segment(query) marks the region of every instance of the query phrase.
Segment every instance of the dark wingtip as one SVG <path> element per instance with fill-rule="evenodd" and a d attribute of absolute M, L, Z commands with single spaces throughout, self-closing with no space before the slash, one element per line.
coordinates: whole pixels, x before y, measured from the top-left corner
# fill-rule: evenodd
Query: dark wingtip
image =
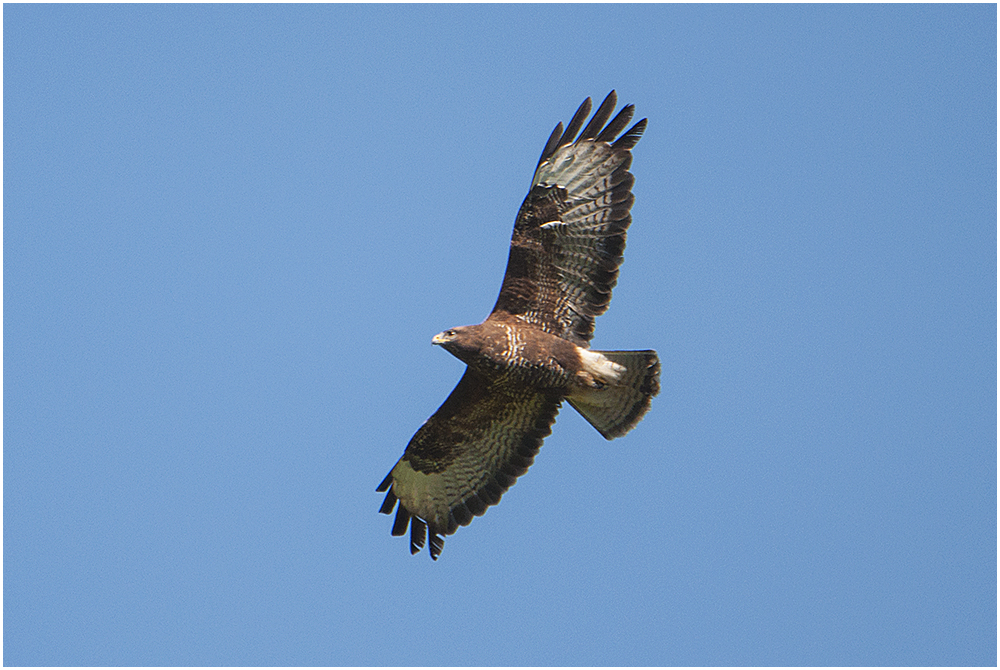
<path fill-rule="evenodd" d="M 598 134 L 607 122 L 611 115 L 617 102 L 617 97 L 616 93 L 613 89 L 601 104 L 589 122 L 580 135 L 579 140 L 590 139 L 594 139 Z"/>
<path fill-rule="evenodd" d="M 554 153 L 559 144 L 559 140 L 563 132 L 563 127 L 562 122 L 559 122 L 554 129 L 549 138 L 536 166 L 536 170 L 546 159 Z"/>
<path fill-rule="evenodd" d="M 392 490 L 389 490 L 379 510 L 380 513 L 385 514 L 390 514 L 395 506 L 398 499 Z"/>
<path fill-rule="evenodd" d="M 643 118 L 612 144 L 612 148 L 619 149 L 630 150 L 637 144 L 647 126 L 647 119 Z"/>
<path fill-rule="evenodd" d="M 429 539 L 429 551 L 432 559 L 436 561 L 441 553 L 444 543 L 444 539 L 436 533 L 431 532 Z"/>
<path fill-rule="evenodd" d="M 376 489 L 376 492 L 384 492 L 388 489 L 392 482 L 392 475 L 391 471 L 378 486 Z"/>
<path fill-rule="evenodd" d="M 416 517 L 413 517 L 411 521 L 411 545 L 410 547 L 411 555 L 417 554 L 423 547 L 425 543 L 426 531 L 426 524 Z"/>
<path fill-rule="evenodd" d="M 599 133 L 595 139 L 599 142 L 613 142 L 617 136 L 626 126 L 634 114 L 635 108 L 634 104 L 628 104 L 622 108 L 610 123 Z"/>
<path fill-rule="evenodd" d="M 576 136 L 592 107 L 591 97 L 587 97 L 580 106 L 570 122 L 567 126 L 565 131 L 560 138 L 557 147 L 565 145 L 573 142 Z"/>
<path fill-rule="evenodd" d="M 401 536 L 405 534 L 409 520 L 410 520 L 411 516 L 408 510 L 401 504 L 398 508 L 397 512 L 391 532 L 391 536 Z"/>
<path fill-rule="evenodd" d="M 558 124 L 550 135 L 536 166 L 536 174 L 539 167 L 562 147 L 572 143 L 587 140 L 611 143 L 615 149 L 629 150 L 638 142 L 646 125 L 646 119 L 641 120 L 617 140 L 615 138 L 632 118 L 636 107 L 632 104 L 625 105 L 608 124 L 617 102 L 617 95 L 614 88 L 602 102 L 582 132 L 579 132 L 592 108 L 591 98 L 586 97 L 563 132 L 562 122 Z"/>

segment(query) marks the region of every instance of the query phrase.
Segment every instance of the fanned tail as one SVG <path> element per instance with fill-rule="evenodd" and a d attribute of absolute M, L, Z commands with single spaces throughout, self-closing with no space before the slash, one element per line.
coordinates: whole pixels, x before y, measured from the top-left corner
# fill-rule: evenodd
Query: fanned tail
<path fill-rule="evenodd" d="M 624 369 L 613 382 L 597 387 L 578 387 L 566 398 L 570 405 L 575 409 L 608 440 L 624 435 L 635 426 L 649 409 L 651 400 L 660 390 L 659 378 L 660 364 L 655 350 L 640 351 L 592 351 Z"/>

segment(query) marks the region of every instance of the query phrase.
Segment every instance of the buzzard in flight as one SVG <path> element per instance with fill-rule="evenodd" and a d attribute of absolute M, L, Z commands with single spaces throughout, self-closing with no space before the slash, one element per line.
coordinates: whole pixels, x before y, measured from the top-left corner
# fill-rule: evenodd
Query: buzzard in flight
<path fill-rule="evenodd" d="M 429 527 L 431 557 L 436 560 L 447 536 L 482 514 L 530 467 L 564 399 L 608 440 L 624 435 L 640 421 L 659 389 L 659 361 L 655 351 L 590 351 L 595 318 L 607 310 L 622 260 L 632 203 L 631 152 L 647 125 L 644 118 L 619 136 L 633 117 L 634 105 L 627 105 L 609 122 L 618 98 L 613 90 L 584 127 L 592 102 L 586 98 L 566 128 L 559 122 L 542 152 L 530 188 L 515 220 L 506 272 L 497 302 L 488 318 L 481 324 L 448 329 L 431 339 L 468 365 L 453 392 L 410 440 L 405 452 L 376 490 L 387 494 L 379 512 L 389 514 L 399 504 L 392 530 L 393 536 L 404 535 L 409 526 L 411 554 L 423 548 Z"/>

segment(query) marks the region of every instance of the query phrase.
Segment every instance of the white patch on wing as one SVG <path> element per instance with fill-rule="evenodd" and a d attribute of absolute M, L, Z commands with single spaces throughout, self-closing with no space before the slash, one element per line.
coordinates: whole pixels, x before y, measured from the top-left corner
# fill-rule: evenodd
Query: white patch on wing
<path fill-rule="evenodd" d="M 597 379 L 603 380 L 607 382 L 613 382 L 618 381 L 622 374 L 626 371 L 625 367 L 606 358 L 603 354 L 585 349 L 581 347 L 577 347 L 577 351 L 580 356 L 584 370 L 592 375 Z"/>

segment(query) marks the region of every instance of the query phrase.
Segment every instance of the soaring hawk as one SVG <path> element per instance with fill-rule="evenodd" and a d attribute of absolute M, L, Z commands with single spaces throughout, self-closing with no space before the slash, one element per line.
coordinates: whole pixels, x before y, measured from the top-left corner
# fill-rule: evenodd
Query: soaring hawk
<path fill-rule="evenodd" d="M 486 512 L 531 465 L 564 399 L 608 440 L 624 435 L 640 421 L 659 389 L 660 365 L 655 351 L 590 351 L 595 318 L 607 310 L 617 278 L 631 217 L 633 175 L 629 171 L 631 152 L 647 125 L 644 118 L 619 136 L 633 117 L 634 105 L 627 105 L 609 122 L 618 98 L 613 90 L 584 127 L 592 102 L 587 97 L 565 129 L 559 122 L 548 140 L 537 165 L 530 188 L 515 221 L 505 276 L 493 312 L 481 324 L 448 329 L 431 339 L 468 365 L 465 373 L 452 393 L 411 439 L 404 453 L 376 490 L 387 494 L 379 512 L 389 515 L 399 503 L 391 535 L 404 535 L 409 526 L 411 554 L 423 548 L 429 528 L 431 557 L 437 560 L 447 536 Z"/>

